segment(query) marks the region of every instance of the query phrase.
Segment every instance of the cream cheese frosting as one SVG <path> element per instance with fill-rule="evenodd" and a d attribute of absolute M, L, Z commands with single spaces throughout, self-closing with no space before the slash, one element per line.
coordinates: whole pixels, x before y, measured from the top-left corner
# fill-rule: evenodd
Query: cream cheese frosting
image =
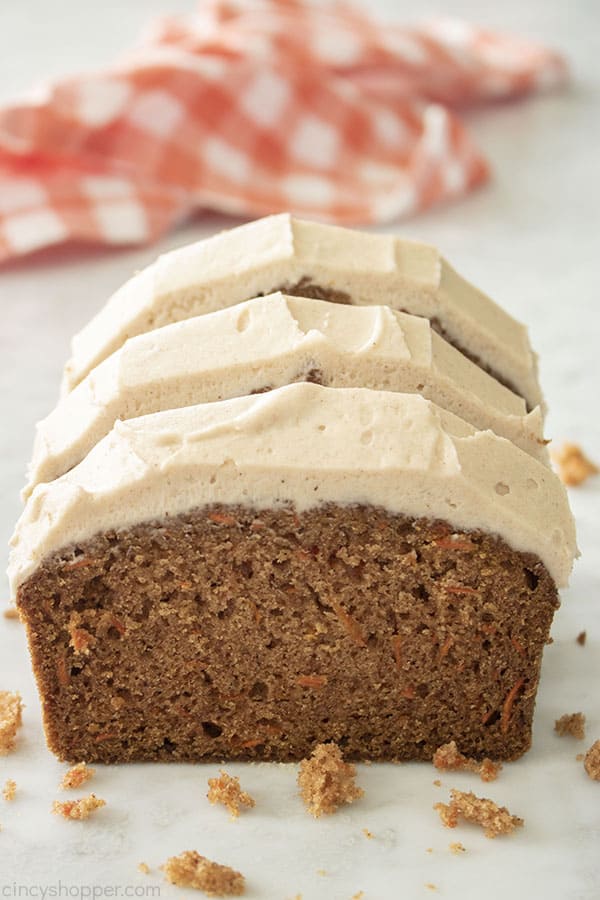
<path fill-rule="evenodd" d="M 403 314 L 386 307 L 354 307 L 305 298 L 284 296 L 280 293 L 169 325 L 132 339 L 93 370 L 71 393 L 67 394 L 47 418 L 38 423 L 25 498 L 39 481 L 51 481 L 77 464 L 112 427 L 114 422 L 168 409 L 231 398 L 302 380 L 316 380 L 333 387 L 358 387 L 419 393 L 480 429 L 490 428 L 547 464 L 549 458 L 543 440 L 542 414 L 539 408 L 527 414 L 524 400 L 497 382 L 432 331 L 428 319 Z"/>
<path fill-rule="evenodd" d="M 175 409 L 116 423 L 113 428 L 74 469 L 55 481 L 37 486 L 29 499 L 12 538 L 9 574 L 13 593 L 47 556 L 101 532 L 168 517 L 210 504 L 240 504 L 261 510 L 291 503 L 299 512 L 325 503 L 374 505 L 394 513 L 448 520 L 456 529 L 480 529 L 501 536 L 512 548 L 537 554 L 559 586 L 566 584 L 577 550 L 574 525 L 563 485 L 552 470 L 489 430 L 480 431 L 419 395 L 356 388 L 336 389 L 298 382 L 263 394 Z"/>
<path fill-rule="evenodd" d="M 63 394 L 72 389 L 97 365 L 131 337 L 179 320 L 210 312 L 302 282 L 347 294 L 354 305 L 385 305 L 431 319 L 449 341 L 482 364 L 526 399 L 530 409 L 543 403 L 537 377 L 537 360 L 530 347 L 526 328 L 456 273 L 433 247 L 383 234 L 367 233 L 294 219 L 288 214 L 278 214 L 244 225 L 166 254 L 125 283 L 72 342 L 72 356 L 66 367 L 63 380 Z"/>

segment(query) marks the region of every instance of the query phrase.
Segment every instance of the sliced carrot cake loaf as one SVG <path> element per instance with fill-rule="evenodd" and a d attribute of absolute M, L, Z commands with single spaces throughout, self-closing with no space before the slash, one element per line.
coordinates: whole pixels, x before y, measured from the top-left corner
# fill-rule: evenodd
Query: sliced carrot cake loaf
<path fill-rule="evenodd" d="M 96 761 L 239 758 L 285 760 L 305 758 L 316 744 L 334 740 L 349 758 L 430 759 L 439 746 L 453 739 L 467 756 L 512 759 L 527 751 L 542 654 L 557 603 L 557 588 L 566 583 L 576 551 L 574 528 L 563 485 L 549 467 L 492 430 L 480 430 L 418 394 L 295 383 L 258 394 L 180 408 L 121 421 L 68 474 L 33 489 L 13 538 L 10 568 L 13 591 L 27 630 L 49 746 L 62 759 Z"/>
<path fill-rule="evenodd" d="M 115 421 L 173 408 L 265 391 L 296 381 L 310 381 L 334 387 L 359 387 L 419 393 L 480 429 L 490 428 L 548 464 L 540 407 L 527 414 L 525 401 L 479 368 L 434 332 L 427 319 L 404 314 L 385 306 L 356 307 L 278 294 L 256 299 L 209 314 L 181 321 L 132 338 L 94 369 L 38 426 L 28 485 L 24 493 L 27 497 L 37 482 L 53 480 L 78 463 L 112 427 Z"/>
<path fill-rule="evenodd" d="M 529 410 L 541 404 L 536 358 L 530 347 L 526 329 L 482 293 L 457 274 L 433 247 L 380 234 L 366 233 L 298 220 L 285 213 L 255 221 L 167 254 L 126 283 L 87 326 L 73 339 L 73 354 L 66 367 L 63 385 L 64 393 L 76 386 L 95 366 L 121 346 L 129 338 L 167 324 L 209 312 L 275 291 L 327 300 L 336 303 L 362 305 L 384 305 L 430 319 L 433 328 L 475 362 L 526 400 Z"/>

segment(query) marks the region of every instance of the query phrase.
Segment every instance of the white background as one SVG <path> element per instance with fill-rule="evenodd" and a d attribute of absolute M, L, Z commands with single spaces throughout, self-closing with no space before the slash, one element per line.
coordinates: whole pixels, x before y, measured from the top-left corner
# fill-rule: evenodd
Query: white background
<path fill-rule="evenodd" d="M 0 803 L 0 894 L 15 897 L 18 885 L 69 886 L 74 897 L 78 885 L 161 886 L 163 898 L 183 895 L 164 883 L 156 867 L 169 855 L 190 847 L 246 873 L 250 898 L 348 900 L 361 889 L 366 900 L 427 897 L 591 900 L 600 896 L 600 785 L 587 779 L 575 757 L 583 745 L 552 735 L 553 720 L 561 713 L 582 710 L 588 715 L 588 745 L 600 735 L 600 589 L 598 541 L 599 480 L 571 493 L 582 555 L 553 626 L 554 643 L 546 652 L 536 718 L 534 747 L 524 760 L 506 767 L 498 783 L 483 786 L 472 776 L 443 777 L 443 788 L 433 787 L 434 769 L 424 764 L 360 767 L 359 777 L 366 799 L 327 821 L 309 821 L 295 793 L 293 766 L 230 766 L 257 800 L 257 808 L 235 824 L 205 801 L 206 781 L 215 766 L 157 765 L 102 768 L 92 787 L 109 805 L 88 823 L 62 822 L 49 814 L 63 767 L 45 750 L 21 624 L 0 619 L 0 689 L 20 689 L 28 705 L 16 755 L 0 759 L 0 783 L 13 776 L 20 786 L 13 805 Z M 595 0 L 515 0 L 436 3 L 419 3 L 419 15 L 442 11 L 534 37 L 564 50 L 573 66 L 573 84 L 568 91 L 468 114 L 469 125 L 494 166 L 494 181 L 468 199 L 397 226 L 401 233 L 437 244 L 457 268 L 528 325 L 542 360 L 541 373 L 550 409 L 548 436 L 577 441 L 600 460 L 599 372 L 600 338 L 598 239 L 600 112 L 598 97 L 600 6 Z M 33 424 L 53 406 L 70 337 L 130 273 L 151 261 L 158 252 L 207 234 L 231 222 L 209 214 L 153 247 L 127 251 L 54 252 L 32 262 L 0 270 L 0 546 L 4 548 L 20 509 L 18 495 L 30 450 Z M 46 77 L 102 65 L 127 48 L 151 13 L 192 9 L 192 0 L 100 0 L 2 0 L 0 7 L 0 102 Z M 513 838 L 488 841 L 472 826 L 450 832 L 440 826 L 431 804 L 447 797 L 449 785 L 472 789 L 505 803 L 527 823 Z M 371 5 L 400 20 L 415 19 L 415 4 L 382 0 Z M 468 850 L 460 858 L 449 853 L 448 843 L 460 839 Z M 136 872 L 141 859 L 154 869 L 149 877 Z M 585 627 L 588 646 L 577 646 L 574 636 Z"/>

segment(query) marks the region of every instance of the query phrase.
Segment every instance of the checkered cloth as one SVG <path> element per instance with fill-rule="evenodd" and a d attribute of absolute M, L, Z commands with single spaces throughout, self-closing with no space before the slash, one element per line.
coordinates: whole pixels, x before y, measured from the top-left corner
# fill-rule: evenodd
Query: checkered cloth
<path fill-rule="evenodd" d="M 560 83 L 566 72 L 561 57 L 534 44 L 453 21 L 440 21 L 418 28 L 384 25 L 347 6 L 313 6 L 298 0 L 207 0 L 193 16 L 162 18 L 128 57 L 107 70 L 61 80 L 35 96 L 0 109 L 0 261 L 68 240 L 116 245 L 149 242 L 202 206 L 247 217 L 288 210 L 307 217 L 341 223 L 376 223 L 395 219 L 468 191 L 487 177 L 487 164 L 450 107 L 513 97 Z"/>

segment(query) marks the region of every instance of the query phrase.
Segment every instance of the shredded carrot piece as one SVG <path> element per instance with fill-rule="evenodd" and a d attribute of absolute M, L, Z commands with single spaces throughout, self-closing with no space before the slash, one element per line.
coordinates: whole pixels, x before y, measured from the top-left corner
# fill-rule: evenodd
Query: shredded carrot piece
<path fill-rule="evenodd" d="M 331 604 L 335 612 L 351 639 L 360 646 L 367 646 L 362 629 L 358 622 L 336 601 L 332 600 Z"/>
<path fill-rule="evenodd" d="M 444 643 L 441 647 L 438 654 L 438 660 L 442 660 L 447 655 L 451 648 L 454 643 L 454 637 L 450 635 L 446 639 Z"/>
<path fill-rule="evenodd" d="M 64 656 L 60 656 L 57 661 L 56 666 L 58 680 L 60 685 L 64 687 L 68 685 L 70 680 L 69 675 L 67 671 L 66 660 Z"/>
<path fill-rule="evenodd" d="M 503 734 L 506 734 L 508 730 L 511 713 L 513 705 L 517 696 L 525 684 L 525 678 L 520 678 L 508 693 L 504 702 L 501 717 L 501 730 Z"/>
<path fill-rule="evenodd" d="M 313 674 L 315 675 L 301 675 L 296 678 L 296 682 L 300 687 L 315 688 L 321 688 L 325 686 L 328 680 L 327 676 Z"/>
<path fill-rule="evenodd" d="M 258 738 L 254 739 L 250 739 L 242 742 L 240 746 L 243 748 L 249 748 L 247 749 L 253 748 L 264 742 L 264 739 Z"/>
<path fill-rule="evenodd" d="M 410 700 L 415 699 L 415 692 L 413 687 L 409 686 L 401 690 L 400 694 L 403 697 Z"/>
<path fill-rule="evenodd" d="M 82 557 L 82 558 L 71 561 L 66 564 L 66 568 L 70 570 L 88 566 L 94 563 L 94 560 L 91 558 Z"/>
<path fill-rule="evenodd" d="M 434 541 L 435 545 L 442 549 L 446 549 L 466 551 L 473 550 L 475 546 L 469 541 L 454 540 L 450 537 L 444 537 Z"/>
<path fill-rule="evenodd" d="M 214 512 L 208 514 L 208 519 L 213 522 L 217 524 L 229 525 L 230 526 L 236 524 L 236 519 L 231 515 Z"/>
<path fill-rule="evenodd" d="M 452 585 L 448 586 L 445 586 L 445 590 L 450 593 L 459 594 L 478 595 L 478 591 L 472 588 L 464 586 L 458 585 Z"/>
<path fill-rule="evenodd" d="M 111 624 L 121 635 L 121 636 L 125 635 L 126 631 L 126 627 L 123 622 L 113 615 L 109 620 Z"/>
<path fill-rule="evenodd" d="M 480 626 L 480 631 L 489 636 L 494 636 L 498 631 L 497 625 L 485 623 Z"/>
<path fill-rule="evenodd" d="M 511 640 L 512 645 L 514 646 L 518 653 L 524 656 L 526 655 L 525 650 L 523 646 L 516 638 L 512 637 Z"/>
<path fill-rule="evenodd" d="M 484 714 L 481 720 L 481 724 L 484 725 L 489 721 L 494 712 L 493 708 L 492 710 L 490 710 Z"/>
<path fill-rule="evenodd" d="M 97 735 L 94 740 L 97 744 L 98 743 L 118 737 L 116 733 L 106 731 L 108 732 L 102 732 Z"/>

